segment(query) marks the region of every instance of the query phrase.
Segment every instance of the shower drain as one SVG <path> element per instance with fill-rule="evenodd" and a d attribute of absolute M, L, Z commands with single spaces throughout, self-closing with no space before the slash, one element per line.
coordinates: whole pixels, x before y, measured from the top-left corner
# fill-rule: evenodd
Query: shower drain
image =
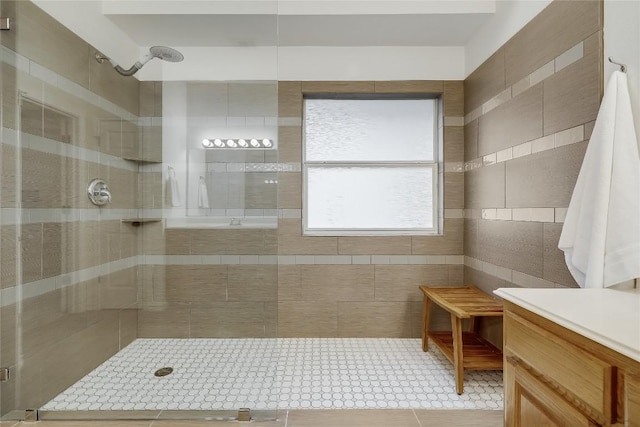
<path fill-rule="evenodd" d="M 168 375 L 172 373 L 173 372 L 173 368 L 171 367 L 164 367 L 159 369 L 153 374 L 157 377 L 163 377 Z"/>

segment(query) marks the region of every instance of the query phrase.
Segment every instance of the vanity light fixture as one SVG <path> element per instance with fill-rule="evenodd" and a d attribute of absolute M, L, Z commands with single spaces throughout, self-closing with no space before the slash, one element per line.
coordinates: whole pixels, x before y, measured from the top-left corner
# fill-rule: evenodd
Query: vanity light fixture
<path fill-rule="evenodd" d="M 241 138 L 237 139 L 219 139 L 221 138 L 209 139 L 207 138 L 202 140 L 202 146 L 207 149 L 225 148 L 228 149 L 274 149 L 276 148 L 273 140 L 265 138 L 266 139 L 255 139 L 257 138 L 245 139 Z"/>

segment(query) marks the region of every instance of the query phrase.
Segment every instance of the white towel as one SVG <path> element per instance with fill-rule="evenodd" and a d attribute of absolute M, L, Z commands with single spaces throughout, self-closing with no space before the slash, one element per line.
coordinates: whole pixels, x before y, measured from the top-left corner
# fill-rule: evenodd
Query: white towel
<path fill-rule="evenodd" d="M 168 179 L 166 189 L 167 204 L 174 207 L 177 207 L 181 205 L 178 183 L 177 179 L 175 175 L 175 171 L 172 167 L 168 167 Z"/>
<path fill-rule="evenodd" d="M 558 247 L 565 252 L 565 258 L 568 268 L 579 285 L 586 288 L 602 288 L 628 281 L 640 276 L 640 158 L 627 84 L 626 74 L 616 70 L 608 83 L 568 210 Z"/>
<path fill-rule="evenodd" d="M 199 208 L 208 209 L 209 205 L 208 192 L 205 179 L 201 176 L 198 188 L 198 206 Z"/>

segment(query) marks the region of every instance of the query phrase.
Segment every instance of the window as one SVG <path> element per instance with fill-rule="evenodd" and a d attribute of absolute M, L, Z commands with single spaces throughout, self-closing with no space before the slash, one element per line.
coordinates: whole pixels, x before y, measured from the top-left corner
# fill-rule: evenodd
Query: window
<path fill-rule="evenodd" d="M 304 101 L 304 137 L 303 160 L 304 192 L 304 235 L 379 235 L 438 234 L 438 202 L 439 196 L 438 171 L 437 100 L 432 98 L 368 97 L 352 97 L 336 98 L 307 97 Z"/>

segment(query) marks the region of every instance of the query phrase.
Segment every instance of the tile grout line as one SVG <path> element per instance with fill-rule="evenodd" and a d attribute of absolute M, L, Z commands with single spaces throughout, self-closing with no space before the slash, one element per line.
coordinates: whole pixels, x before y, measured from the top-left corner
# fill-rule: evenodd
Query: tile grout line
<path fill-rule="evenodd" d="M 418 427 L 423 427 L 417 415 L 416 410 L 415 408 L 411 408 L 411 409 L 418 424 Z"/>

